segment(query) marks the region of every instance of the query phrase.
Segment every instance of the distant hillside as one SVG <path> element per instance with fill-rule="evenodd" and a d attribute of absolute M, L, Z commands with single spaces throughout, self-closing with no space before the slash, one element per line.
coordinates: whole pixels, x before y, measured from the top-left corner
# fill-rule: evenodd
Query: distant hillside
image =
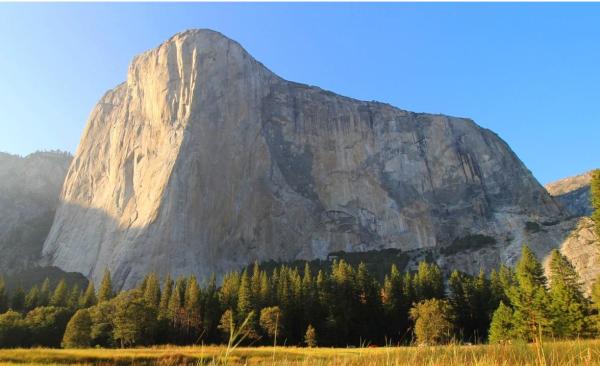
<path fill-rule="evenodd" d="M 590 200 L 590 183 L 592 171 L 587 172 L 576 176 L 566 178 L 547 184 L 545 187 L 550 194 L 570 212 L 573 216 L 587 216 L 591 215 L 592 211 Z"/>
<path fill-rule="evenodd" d="M 40 285 L 46 278 L 49 279 L 50 284 L 50 288 L 55 288 L 59 281 L 63 279 L 66 281 L 68 286 L 71 287 L 76 284 L 78 285 L 80 289 L 84 289 L 88 286 L 88 281 L 82 274 L 73 272 L 65 272 L 56 267 L 33 267 L 27 269 L 21 270 L 14 273 L 3 278 L 9 293 L 20 287 L 26 291 L 35 285 Z"/>
<path fill-rule="evenodd" d="M 9 274 L 15 271 L 26 268 L 36 263 L 39 258 L 43 244 L 52 224 L 55 211 L 58 205 L 61 188 L 72 157 L 69 153 L 57 151 L 37 152 L 24 157 L 4 153 L 0 153 L 0 253 L 0 273 Z"/>

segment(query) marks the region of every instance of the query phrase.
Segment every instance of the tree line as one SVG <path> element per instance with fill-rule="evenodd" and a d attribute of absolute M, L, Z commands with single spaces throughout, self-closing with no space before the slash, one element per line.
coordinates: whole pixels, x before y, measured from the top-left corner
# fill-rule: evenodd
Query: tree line
<path fill-rule="evenodd" d="M 583 294 L 576 271 L 566 257 L 554 250 L 550 259 L 550 277 L 546 279 L 542 266 L 528 247 L 524 246 L 521 258 L 514 270 L 503 266 L 487 275 L 482 271 L 475 276 L 453 271 L 446 282 L 438 265 L 422 262 L 416 271 L 402 273 L 393 265 L 381 284 L 363 265 L 353 266 L 342 260 L 333 262 L 329 270 L 313 273 L 308 262 L 302 271 L 282 264 L 268 273 L 257 264 L 250 268 L 227 274 L 219 287 L 214 276 L 201 285 L 194 276 L 162 279 L 152 272 L 136 288 L 116 293 L 113 289 L 110 272 L 106 272 L 98 290 L 91 281 L 86 289 L 69 288 L 63 280 L 51 290 L 48 280 L 26 292 L 19 288 L 9 295 L 0 280 L 0 347 L 29 347 L 33 346 L 64 347 L 123 347 L 162 344 L 188 345 L 226 343 L 233 332 L 243 332 L 243 341 L 248 345 L 283 344 L 287 345 L 354 346 L 398 344 L 437 344 L 450 341 L 480 343 L 485 342 L 506 342 L 516 339 L 538 341 L 542 337 L 564 339 L 596 336 L 600 328 L 600 284 L 595 286 L 590 299 Z"/>

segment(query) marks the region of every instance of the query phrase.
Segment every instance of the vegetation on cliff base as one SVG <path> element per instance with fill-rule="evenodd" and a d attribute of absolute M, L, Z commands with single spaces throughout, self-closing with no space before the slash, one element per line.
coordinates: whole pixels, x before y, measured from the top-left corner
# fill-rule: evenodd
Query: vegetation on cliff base
<path fill-rule="evenodd" d="M 597 169 L 592 172 L 591 187 L 591 200 L 593 212 L 592 213 L 592 218 L 595 224 L 597 236 L 600 237 L 600 169 Z"/>
<path fill-rule="evenodd" d="M 381 284 L 363 263 L 353 266 L 342 260 L 332 262 L 329 269 L 314 272 L 308 263 L 300 270 L 283 265 L 268 273 L 256 263 L 251 269 L 227 274 L 218 288 L 215 277 L 201 285 L 194 276 L 160 280 L 156 274 L 149 274 L 135 289 L 114 293 L 109 271 L 105 274 L 97 294 L 92 283 L 84 291 L 77 286 L 69 287 L 64 280 L 51 289 L 48 280 L 25 293 L 22 289 L 9 294 L 0 288 L 0 347 L 30 346 L 67 347 L 125 347 L 167 344 L 183 345 L 227 343 L 231 333 L 241 334 L 241 345 L 293 345 L 346 346 L 462 343 L 505 342 L 518 340 L 540 342 L 544 339 L 568 339 L 597 336 L 598 332 L 600 297 L 595 293 L 593 303 L 582 294 L 577 275 L 567 258 L 556 252 L 551 253 L 550 282 L 546 279 L 540 263 L 526 245 L 515 271 L 503 266 L 487 276 L 482 270 L 476 277 L 455 270 L 449 278 L 446 291 L 441 270 L 434 264 L 422 262 L 415 272 L 401 272 L 393 265 Z"/>

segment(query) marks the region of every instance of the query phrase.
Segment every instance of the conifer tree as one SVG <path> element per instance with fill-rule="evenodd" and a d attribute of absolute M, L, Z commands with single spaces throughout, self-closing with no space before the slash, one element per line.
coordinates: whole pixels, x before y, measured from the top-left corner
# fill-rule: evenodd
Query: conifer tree
<path fill-rule="evenodd" d="M 356 323 L 358 323 L 357 332 L 358 330 L 361 339 L 370 342 L 376 342 L 379 338 L 379 334 L 383 325 L 382 313 L 382 308 L 379 285 L 369 272 L 365 264 L 361 262 L 358 267 L 356 273 L 356 280 L 355 280 L 358 298 Z"/>
<path fill-rule="evenodd" d="M 318 312 L 317 305 L 317 296 L 315 284 L 310 266 L 308 262 L 306 262 L 303 272 L 301 293 L 302 291 L 302 302 L 303 316 L 304 324 L 308 325 L 316 321 Z"/>
<path fill-rule="evenodd" d="M 419 263 L 417 272 L 414 277 L 414 289 L 417 303 L 423 300 L 435 298 L 440 299 L 444 298 L 444 289 L 443 280 L 440 268 L 435 264 L 430 264 L 426 262 Z"/>
<path fill-rule="evenodd" d="M 179 277 L 176 282 L 172 292 L 168 307 L 169 317 L 173 326 L 178 327 L 182 325 L 183 320 L 182 315 L 184 307 L 185 301 L 185 290 L 187 286 L 187 282 L 185 278 Z"/>
<path fill-rule="evenodd" d="M 599 238 L 600 236 L 600 169 L 597 169 L 592 172 L 592 177 L 590 185 L 591 187 L 591 200 L 593 211 L 592 215 L 592 219 L 595 223 L 596 233 Z"/>
<path fill-rule="evenodd" d="M 114 297 L 114 293 L 112 284 L 111 273 L 107 268 L 104 273 L 103 278 L 101 282 L 97 297 L 99 302 L 108 301 Z"/>
<path fill-rule="evenodd" d="M 150 273 L 146 278 L 144 289 L 143 291 L 145 300 L 148 304 L 156 309 L 160 308 L 159 307 L 161 296 L 160 284 L 158 276 L 154 273 Z"/>
<path fill-rule="evenodd" d="M 91 334 L 92 320 L 88 310 L 86 309 L 79 309 L 72 317 L 67 324 L 61 344 L 63 348 L 86 348 L 91 346 Z"/>
<path fill-rule="evenodd" d="M 163 288 L 161 292 L 161 296 L 159 305 L 158 316 L 158 320 L 165 320 L 169 319 L 169 302 L 171 298 L 173 289 L 174 283 L 169 274 L 168 274 L 164 282 Z"/>
<path fill-rule="evenodd" d="M 313 348 L 317 346 L 317 337 L 315 328 L 310 324 L 309 324 L 305 332 L 304 341 L 308 348 Z"/>
<path fill-rule="evenodd" d="M 204 292 L 206 294 L 203 298 L 203 304 L 202 308 L 204 309 L 203 317 L 203 321 L 202 321 L 207 337 L 211 337 L 215 335 L 222 313 L 221 309 L 221 305 L 219 301 L 219 295 L 216 283 L 216 278 L 213 273 Z"/>
<path fill-rule="evenodd" d="M 257 296 L 259 300 L 260 306 L 268 306 L 272 303 L 271 292 L 271 287 L 267 273 L 264 271 L 262 271 L 260 277 L 260 288 Z"/>
<path fill-rule="evenodd" d="M 24 306 L 25 310 L 29 311 L 34 309 L 34 308 L 38 306 L 39 300 L 39 289 L 37 285 L 34 285 L 29 291 L 27 294 L 25 298 L 25 302 Z"/>
<path fill-rule="evenodd" d="M 591 307 L 594 313 L 590 316 L 590 320 L 597 336 L 600 334 L 600 274 L 594 282 L 592 286 L 591 293 L 591 300 L 592 302 Z"/>
<path fill-rule="evenodd" d="M 587 306 L 587 302 L 581 290 L 581 286 L 577 272 L 567 258 L 555 249 L 551 252 L 550 267 L 550 278 L 551 288 L 550 293 L 552 316 L 552 329 L 554 337 L 563 338 L 573 338 L 578 336 L 582 336 L 585 332 L 586 320 L 588 313 Z"/>
<path fill-rule="evenodd" d="M 513 312 L 511 308 L 505 305 L 503 301 L 501 301 L 497 309 L 493 314 L 489 332 L 489 343 L 504 343 L 508 342 L 515 337 L 515 326 L 513 316 Z"/>
<path fill-rule="evenodd" d="M 4 279 L 0 276 L 0 314 L 5 312 L 7 310 L 8 306 L 8 300 L 7 296 L 5 283 Z"/>
<path fill-rule="evenodd" d="M 75 284 L 72 288 L 67 298 L 66 305 L 68 308 L 74 311 L 78 309 L 81 296 L 82 296 L 81 290 L 77 284 Z"/>
<path fill-rule="evenodd" d="M 94 285 L 92 281 L 90 281 L 85 291 L 82 295 L 80 299 L 80 307 L 85 309 L 93 306 L 97 304 L 97 300 Z"/>
<path fill-rule="evenodd" d="M 196 335 L 200 331 L 201 325 L 201 291 L 195 276 L 191 275 L 188 280 L 186 288 L 184 309 L 185 309 L 185 319 L 188 335 Z"/>
<path fill-rule="evenodd" d="M 251 283 L 248 274 L 246 270 L 244 270 L 241 276 L 240 284 L 238 293 L 237 314 L 237 321 L 241 323 L 245 320 L 249 313 L 253 311 L 254 308 L 253 303 L 253 297 Z"/>
<path fill-rule="evenodd" d="M 58 307 L 66 307 L 69 293 L 66 282 L 63 278 L 57 285 L 50 300 L 50 305 Z"/>
<path fill-rule="evenodd" d="M 20 311 L 24 310 L 25 302 L 25 293 L 22 287 L 20 285 L 16 290 L 14 294 L 12 296 L 11 303 L 10 307 L 14 310 L 16 311 Z"/>
<path fill-rule="evenodd" d="M 253 310 L 256 312 L 261 310 L 260 309 L 263 305 L 261 301 L 260 295 L 261 283 L 261 271 L 258 262 L 255 262 L 253 266 L 252 275 L 250 280 L 251 284 L 251 291 L 254 297 L 254 306 Z"/>
<path fill-rule="evenodd" d="M 392 264 L 389 275 L 386 275 L 382 291 L 383 299 L 383 305 L 387 321 L 387 335 L 394 341 L 399 340 L 405 332 L 407 325 L 406 320 L 408 317 L 408 311 L 409 307 L 407 301 L 407 297 L 404 291 L 404 278 L 396 266 Z"/>
<path fill-rule="evenodd" d="M 220 301 L 224 309 L 236 310 L 237 306 L 238 300 L 237 300 L 240 282 L 240 276 L 239 272 L 234 272 L 224 275 L 223 282 L 219 291 L 219 295 Z"/>
<path fill-rule="evenodd" d="M 546 288 L 546 280 L 542 266 L 528 246 L 524 245 L 522 251 L 521 257 L 516 267 L 516 279 L 517 285 L 510 288 L 509 293 L 510 302 L 514 310 L 515 328 L 516 334 L 520 337 L 537 342 L 540 342 L 540 334 L 547 334 L 550 329 L 550 311 L 549 307 L 550 303 Z"/>
<path fill-rule="evenodd" d="M 39 299 L 38 306 L 45 306 L 49 305 L 51 295 L 50 288 L 50 282 L 48 278 L 45 278 L 40 288 Z"/>

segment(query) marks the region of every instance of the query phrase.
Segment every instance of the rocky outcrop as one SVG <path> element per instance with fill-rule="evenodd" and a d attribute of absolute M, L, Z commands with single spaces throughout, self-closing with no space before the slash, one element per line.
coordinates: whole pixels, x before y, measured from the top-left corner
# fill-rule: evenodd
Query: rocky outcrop
<path fill-rule="evenodd" d="M 24 157 L 0 153 L 0 254 L 0 274 L 9 274 L 36 264 L 40 257 L 44 241 L 50 229 L 59 200 L 59 196 L 63 181 L 72 157 L 69 153 L 57 152 L 38 152 Z"/>
<path fill-rule="evenodd" d="M 574 216 L 590 216 L 592 212 L 590 197 L 590 183 L 592 174 L 592 170 L 588 172 L 572 177 L 565 178 L 549 184 L 545 186 L 547 190 L 568 212 Z"/>
<path fill-rule="evenodd" d="M 600 274 L 600 239 L 594 229 L 594 224 L 591 218 L 586 217 L 577 220 L 577 224 L 575 228 L 558 248 L 562 254 L 568 258 L 574 266 L 578 273 L 585 290 L 589 294 L 593 284 Z M 545 265 L 546 270 L 548 273 L 548 258 L 546 258 Z"/>
<path fill-rule="evenodd" d="M 105 94 L 91 114 L 61 194 L 62 201 L 44 248 L 44 263 L 83 273 L 98 282 L 105 268 L 110 268 L 118 286 L 131 287 L 148 271 L 199 275 L 220 274 L 256 260 L 283 260 L 325 257 L 329 252 L 397 248 L 404 251 L 464 247 L 473 268 L 485 265 L 491 259 L 477 251 L 492 248 L 500 261 L 509 261 L 528 235 L 527 222 L 552 224 L 563 219 L 563 211 L 499 136 L 465 118 L 409 112 L 382 103 L 354 100 L 314 87 L 283 80 L 254 59 L 239 44 L 213 31 L 197 30 L 180 33 L 158 47 L 133 59 L 126 82 Z M 549 230 L 531 234 L 532 246 L 558 245 L 560 238 L 541 244 Z M 468 251 L 471 238 L 490 237 L 493 241 L 475 239 L 476 251 Z"/>

